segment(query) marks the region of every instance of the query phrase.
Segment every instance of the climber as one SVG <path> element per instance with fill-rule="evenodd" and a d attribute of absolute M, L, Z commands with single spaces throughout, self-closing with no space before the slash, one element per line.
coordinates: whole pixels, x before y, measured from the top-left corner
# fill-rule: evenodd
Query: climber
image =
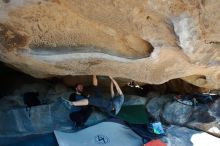
<path fill-rule="evenodd" d="M 84 124 L 87 120 L 91 114 L 92 112 L 93 111 L 91 106 L 86 106 L 88 107 L 71 107 L 71 112 L 69 116 L 71 120 L 75 123 L 75 128 L 79 128 L 84 126 Z M 79 83 L 78 82 L 75 86 L 75 92 L 72 93 L 69 98 L 70 104 L 73 101 L 81 100 L 82 99 L 88 98 L 89 97 L 84 94 L 84 88 L 83 84 Z"/>
<path fill-rule="evenodd" d="M 101 109 L 101 110 L 106 112 L 110 114 L 115 114 L 116 116 L 119 112 L 124 101 L 124 96 L 119 86 L 115 80 L 111 77 L 109 77 L 111 80 L 110 88 L 111 92 L 111 95 L 112 99 L 110 100 L 103 99 L 101 95 L 99 90 L 97 77 L 94 74 L 93 76 L 93 83 L 95 96 L 93 97 L 84 98 L 80 100 L 78 100 L 71 102 L 72 105 L 77 107 L 80 106 L 85 106 L 92 105 L 97 107 Z M 114 85 L 117 91 L 117 94 L 114 93 Z"/>

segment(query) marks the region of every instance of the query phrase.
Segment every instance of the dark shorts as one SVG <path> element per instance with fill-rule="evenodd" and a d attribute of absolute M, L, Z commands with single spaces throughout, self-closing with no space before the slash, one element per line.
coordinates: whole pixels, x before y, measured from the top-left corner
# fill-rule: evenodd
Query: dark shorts
<path fill-rule="evenodd" d="M 101 95 L 100 88 L 97 86 L 95 86 L 93 90 L 94 94 L 95 95 L 88 98 L 89 104 L 90 105 L 92 105 L 99 108 L 101 110 L 108 113 L 111 113 L 114 107 L 112 100 L 113 99 L 108 100 L 104 99 Z"/>
<path fill-rule="evenodd" d="M 69 116 L 72 121 L 76 123 L 76 126 L 80 126 L 79 127 L 83 125 L 88 119 L 92 112 L 93 111 L 91 106 L 87 106 L 89 107 L 83 107 L 81 110 L 70 113 L 70 114 Z"/>

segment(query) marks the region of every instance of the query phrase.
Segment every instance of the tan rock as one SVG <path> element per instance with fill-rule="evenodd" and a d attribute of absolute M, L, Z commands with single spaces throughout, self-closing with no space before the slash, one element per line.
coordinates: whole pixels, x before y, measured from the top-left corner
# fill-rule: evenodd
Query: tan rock
<path fill-rule="evenodd" d="M 106 0 L 102 1 L 98 0 L 49 0 L 45 1 L 41 0 L 21 0 L 15 1 L 5 0 L 0 2 L 0 60 L 26 73 L 38 78 L 44 78 L 53 76 L 76 75 L 89 75 L 93 74 L 102 75 L 110 75 L 117 77 L 135 80 L 141 82 L 152 84 L 160 84 L 175 78 L 181 78 L 191 83 L 201 87 L 216 89 L 220 88 L 220 39 L 220 25 L 219 1 L 209 0 L 189 0 L 183 1 L 169 0 L 165 1 L 157 0 Z"/>

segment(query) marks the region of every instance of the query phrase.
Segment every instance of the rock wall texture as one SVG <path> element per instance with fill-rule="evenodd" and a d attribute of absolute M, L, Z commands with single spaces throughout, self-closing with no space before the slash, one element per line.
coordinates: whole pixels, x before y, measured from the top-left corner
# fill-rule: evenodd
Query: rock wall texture
<path fill-rule="evenodd" d="M 117 77 L 131 79 L 141 82 L 152 84 L 160 84 L 172 79 L 181 78 L 195 85 L 212 89 L 220 88 L 220 20 L 220 12 L 219 14 L 220 1 L 212 0 L 167 0 L 165 1 L 157 0 L 68 0 L 0 0 L 0 60 L 5 63 L 26 73 L 38 78 L 45 78 L 54 76 L 73 75 L 88 75 L 92 74 L 103 75 L 110 75 Z"/>
<path fill-rule="evenodd" d="M 160 96 L 162 95 L 155 96 L 149 99 L 146 105 L 146 108 L 150 116 L 159 121 L 163 121 L 169 124 L 178 125 L 183 127 L 187 127 L 192 129 L 204 131 L 215 136 L 220 137 L 220 132 L 219 128 L 220 128 L 219 122 L 220 122 L 219 118 L 220 112 L 219 113 L 220 104 L 220 100 L 218 97 L 217 99 L 205 104 L 200 102 L 199 104 L 195 106 L 191 106 L 183 104 L 173 99 L 175 95 L 168 94 L 170 95 Z"/>

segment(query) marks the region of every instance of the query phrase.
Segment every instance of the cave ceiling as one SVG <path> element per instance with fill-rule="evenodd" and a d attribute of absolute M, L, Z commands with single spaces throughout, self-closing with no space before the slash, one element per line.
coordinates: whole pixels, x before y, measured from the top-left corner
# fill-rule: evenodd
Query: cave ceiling
<path fill-rule="evenodd" d="M 151 84 L 161 84 L 172 79 L 180 78 L 197 86 L 213 89 L 220 89 L 220 5 L 220 1 L 216 0 L 100 0 L 0 0 L 0 61 L 5 63 L 23 72 L 38 78 L 45 78 L 57 76 L 76 75 L 89 75 L 93 74 L 102 75 L 109 75 L 116 77 L 130 79 L 140 82 Z"/>

